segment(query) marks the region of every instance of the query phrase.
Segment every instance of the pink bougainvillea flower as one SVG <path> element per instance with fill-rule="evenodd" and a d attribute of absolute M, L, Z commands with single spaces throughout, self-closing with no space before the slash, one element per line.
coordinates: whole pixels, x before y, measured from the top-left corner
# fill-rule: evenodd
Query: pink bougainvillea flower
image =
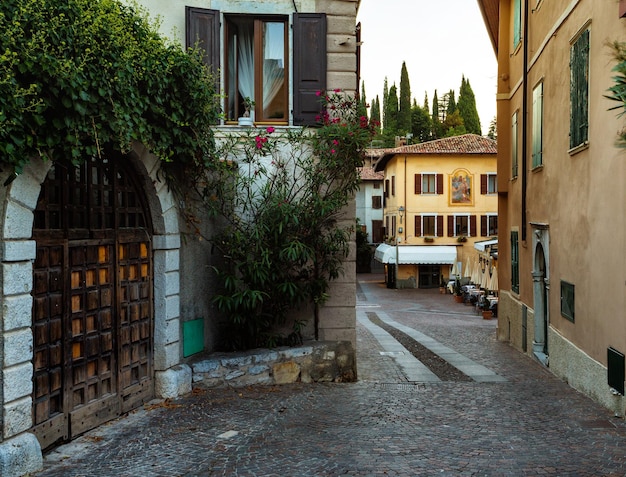
<path fill-rule="evenodd" d="M 275 130 L 275 128 L 271 126 L 269 126 L 268 128 L 267 126 L 267 130 L 266 128 L 268 134 L 270 134 L 274 132 Z"/>
<path fill-rule="evenodd" d="M 331 149 L 330 153 L 331 152 L 333 154 L 337 153 L 336 152 L 336 150 L 335 149 Z"/>
<path fill-rule="evenodd" d="M 339 141 L 337 139 L 333 139 L 333 145 L 335 145 L 335 146 L 339 144 Z"/>
<path fill-rule="evenodd" d="M 341 89 L 337 88 L 333 90 L 335 91 L 333 92 L 337 93 L 341 92 Z"/>
<path fill-rule="evenodd" d="M 316 91 L 316 93 L 315 93 L 317 97 L 321 96 L 322 92 L 320 91 Z"/>

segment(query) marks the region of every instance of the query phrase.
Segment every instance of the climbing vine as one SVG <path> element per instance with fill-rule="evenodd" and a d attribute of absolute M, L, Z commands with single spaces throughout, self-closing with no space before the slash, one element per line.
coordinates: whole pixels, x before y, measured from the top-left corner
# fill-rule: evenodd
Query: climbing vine
<path fill-rule="evenodd" d="M 179 46 L 164 39 L 157 33 L 158 25 L 149 20 L 146 12 L 113 0 L 1 0 L 0 5 L 0 161 L 19 174 L 30 157 L 41 155 L 53 160 L 64 159 L 79 163 L 82 158 L 99 154 L 105 144 L 112 144 L 121 151 L 127 151 L 133 141 L 140 141 L 163 161 L 188 161 L 210 156 L 213 142 L 210 125 L 216 123 L 219 113 L 215 100 L 214 83 L 198 52 L 187 53 Z"/>

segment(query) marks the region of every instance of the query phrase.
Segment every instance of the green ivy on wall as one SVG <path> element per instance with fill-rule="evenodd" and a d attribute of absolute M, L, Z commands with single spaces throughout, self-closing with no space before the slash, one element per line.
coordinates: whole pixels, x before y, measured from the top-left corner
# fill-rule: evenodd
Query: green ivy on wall
<path fill-rule="evenodd" d="M 140 141 L 163 161 L 188 161 L 209 156 L 214 147 L 210 125 L 218 121 L 219 111 L 214 84 L 197 51 L 188 54 L 178 45 L 168 42 L 157 33 L 158 25 L 150 22 L 147 13 L 113 0 L 1 0 L 0 5 L 0 161 L 19 173 L 30 158 L 40 155 L 53 160 L 71 160 L 76 163 L 89 156 L 98 155 L 105 144 L 112 144 L 121 151 L 127 151 L 133 141 Z"/>

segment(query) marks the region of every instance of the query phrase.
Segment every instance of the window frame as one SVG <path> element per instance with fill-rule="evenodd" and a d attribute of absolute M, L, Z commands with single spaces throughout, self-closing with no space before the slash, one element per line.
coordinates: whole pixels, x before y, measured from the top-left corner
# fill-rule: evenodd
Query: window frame
<path fill-rule="evenodd" d="M 289 35 L 290 27 L 289 17 L 285 15 L 260 15 L 224 13 L 224 21 L 223 50 L 226 64 L 222 72 L 224 84 L 225 108 L 228 123 L 235 123 L 242 114 L 243 101 L 235 101 L 234 106 L 233 117 L 228 117 L 230 107 L 228 103 L 231 74 L 228 63 L 231 45 L 229 41 L 231 31 L 235 26 L 235 19 L 249 19 L 253 20 L 254 80 L 254 99 L 255 103 L 253 119 L 257 123 L 267 124 L 288 125 L 290 116 L 290 95 L 291 87 L 289 82 L 291 73 L 289 59 L 289 47 L 291 39 Z M 262 98 L 263 94 L 263 62 L 257 60 L 263 56 L 263 26 L 267 23 L 283 23 L 283 38 L 284 84 L 282 88 L 282 101 L 284 105 L 284 115 L 280 118 L 263 117 L 264 106 Z"/>
<path fill-rule="evenodd" d="M 421 173 L 421 195 L 437 195 L 437 173 Z M 432 188 L 430 187 L 432 184 Z"/>
<path fill-rule="evenodd" d="M 382 196 L 378 195 L 372 195 L 371 197 L 372 205 L 372 209 L 375 210 L 379 210 L 383 208 L 382 205 Z"/>
<path fill-rule="evenodd" d="M 523 23 L 522 14 L 522 0 L 514 0 L 513 9 L 513 50 L 515 51 L 521 43 L 522 39 L 522 21 Z"/>

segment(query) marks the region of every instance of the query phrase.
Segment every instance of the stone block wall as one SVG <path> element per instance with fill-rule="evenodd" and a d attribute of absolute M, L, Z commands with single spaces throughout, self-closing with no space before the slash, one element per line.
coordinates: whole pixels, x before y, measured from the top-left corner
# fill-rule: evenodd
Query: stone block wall
<path fill-rule="evenodd" d="M 350 341 L 338 342 L 326 342 L 318 341 L 291 348 L 261 349 L 238 353 L 216 353 L 198 358 L 191 363 L 193 386 L 211 388 L 224 386 L 239 387 L 251 385 L 275 385 L 301 382 L 305 383 L 322 382 L 356 382 L 356 370 L 355 351 Z"/>

